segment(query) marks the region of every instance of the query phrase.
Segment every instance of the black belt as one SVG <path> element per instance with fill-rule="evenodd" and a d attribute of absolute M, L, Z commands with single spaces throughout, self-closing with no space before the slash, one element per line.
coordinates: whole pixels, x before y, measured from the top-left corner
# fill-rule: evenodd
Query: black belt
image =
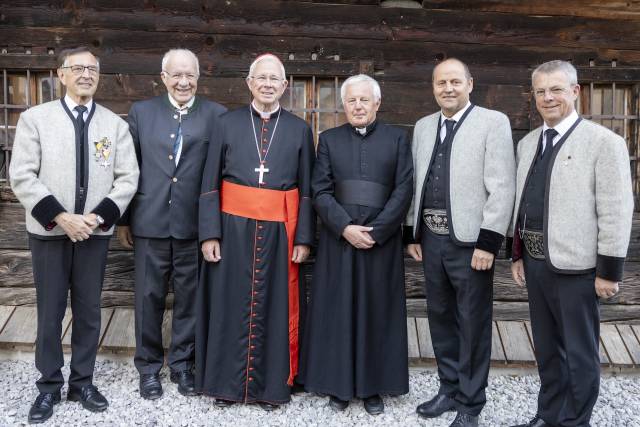
<path fill-rule="evenodd" d="M 544 239 L 542 231 L 526 230 L 520 230 L 520 236 L 526 250 L 529 255 L 533 258 L 539 260 L 545 260 L 544 247 Z"/>
<path fill-rule="evenodd" d="M 383 208 L 385 205 L 391 192 L 390 187 L 370 181 L 358 180 L 344 180 L 336 183 L 335 188 L 335 198 L 340 204 L 347 205 L 356 205 L 377 208 Z"/>

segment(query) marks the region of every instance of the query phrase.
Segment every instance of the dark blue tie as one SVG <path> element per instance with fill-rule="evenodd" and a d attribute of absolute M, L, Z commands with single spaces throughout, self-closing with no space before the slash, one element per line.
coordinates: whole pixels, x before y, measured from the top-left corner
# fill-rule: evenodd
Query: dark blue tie
<path fill-rule="evenodd" d="M 76 120 L 79 126 L 79 131 L 81 135 L 84 133 L 84 129 L 85 123 L 84 118 L 84 114 L 87 110 L 87 107 L 83 105 L 77 105 L 74 109 L 78 114 L 76 118 Z"/>
<path fill-rule="evenodd" d="M 545 139 L 546 141 L 544 146 L 542 147 L 541 152 L 541 158 L 545 158 L 548 157 L 548 153 L 551 153 L 553 150 L 553 140 L 558 134 L 558 132 L 554 129 L 550 128 L 545 131 Z"/>
<path fill-rule="evenodd" d="M 444 123 L 446 128 L 446 132 L 445 139 L 441 143 L 445 143 L 451 140 L 453 136 L 453 130 L 456 123 L 456 120 L 446 119 Z"/>

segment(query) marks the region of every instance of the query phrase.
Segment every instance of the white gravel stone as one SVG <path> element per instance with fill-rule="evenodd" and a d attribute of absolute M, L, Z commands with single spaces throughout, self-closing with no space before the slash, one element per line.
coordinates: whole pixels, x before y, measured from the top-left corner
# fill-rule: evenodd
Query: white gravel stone
<path fill-rule="evenodd" d="M 256 405 L 236 405 L 223 409 L 214 406 L 211 398 L 202 396 L 187 398 L 178 393 L 175 385 L 170 383 L 166 367 L 161 376 L 164 389 L 164 397 L 155 401 L 146 401 L 138 395 L 138 375 L 132 362 L 102 359 L 97 362 L 94 383 L 110 402 L 109 410 L 96 414 L 86 411 L 78 403 L 65 401 L 66 386 L 62 389 L 63 397 L 61 404 L 55 406 L 54 415 L 45 426 L 71 426 L 82 425 L 105 426 L 261 426 L 307 426 L 311 427 L 344 426 L 448 426 L 454 417 L 455 413 L 448 413 L 437 419 L 427 420 L 419 418 L 415 412 L 416 406 L 436 393 L 438 388 L 437 377 L 432 370 L 412 369 L 410 375 L 410 394 L 394 398 L 385 398 L 386 412 L 376 417 L 369 416 L 364 410 L 360 400 L 353 401 L 344 412 L 335 412 L 328 407 L 328 398 L 308 394 L 293 395 L 292 402 L 268 414 Z M 504 426 L 525 422 L 535 414 L 537 392 L 539 384 L 537 375 L 529 371 L 524 375 L 491 374 L 487 391 L 487 403 L 481 415 L 480 422 L 482 426 Z M 604 375 L 601 380 L 600 396 L 591 421 L 594 427 L 640 427 L 640 376 L 632 373 L 625 375 Z M 0 426 L 25 425 L 29 408 L 37 393 L 34 382 L 38 375 L 33 362 L 23 360 L 0 360 Z M 68 363 L 62 371 L 68 378 Z"/>

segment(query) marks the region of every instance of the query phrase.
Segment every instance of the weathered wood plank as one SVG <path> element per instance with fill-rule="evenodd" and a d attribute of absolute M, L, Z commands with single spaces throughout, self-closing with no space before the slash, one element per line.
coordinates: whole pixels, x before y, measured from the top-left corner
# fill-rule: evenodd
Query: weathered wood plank
<path fill-rule="evenodd" d="M 622 365 L 626 366 L 633 365 L 633 361 L 627 350 L 621 337 L 615 325 L 611 324 L 602 324 L 600 328 L 600 336 L 605 349 L 611 363 L 615 365 Z"/>
<path fill-rule="evenodd" d="M 0 306 L 0 333 L 2 332 L 9 319 L 13 313 L 15 309 L 15 306 Z"/>
<path fill-rule="evenodd" d="M 415 318 L 416 322 L 418 342 L 419 343 L 420 357 L 428 359 L 435 359 L 435 355 L 432 341 L 431 336 L 429 324 L 427 318 Z"/>
<path fill-rule="evenodd" d="M 631 325 L 621 325 L 616 325 L 616 326 L 625 346 L 628 351 L 630 356 L 633 361 L 634 365 L 640 366 L 640 342 L 635 334 L 632 329 Z"/>
<path fill-rule="evenodd" d="M 37 314 L 36 307 L 16 307 L 14 312 L 0 335 L 0 342 L 4 345 L 10 344 L 29 345 L 33 345 L 37 336 Z"/>
<path fill-rule="evenodd" d="M 162 327 L 162 336 L 163 348 L 167 349 L 170 347 L 171 341 L 172 324 L 173 314 L 172 310 L 165 310 L 163 318 Z"/>
<path fill-rule="evenodd" d="M 102 348 L 112 350 L 130 350 L 135 349 L 135 325 L 134 310 L 127 308 L 116 308 L 113 313 L 110 323 L 105 333 L 102 343 Z"/>
<path fill-rule="evenodd" d="M 101 308 L 101 320 L 100 333 L 98 343 L 101 343 L 105 333 L 107 326 L 111 319 L 114 309 L 112 308 Z M 73 326 L 73 322 L 72 318 L 68 328 L 64 335 L 62 343 L 66 347 L 70 347 L 71 343 L 72 334 Z"/>
<path fill-rule="evenodd" d="M 480 12 L 498 12 L 511 15 L 511 14 L 584 17 L 601 19 L 605 18 L 621 20 L 634 20 L 640 17 L 640 4 L 634 1 L 628 2 L 593 0 L 565 0 L 561 2 L 554 0 L 521 1 L 517 0 L 475 0 L 471 1 L 449 0 L 422 0 L 423 7 L 427 9 L 443 9 L 455 11 L 459 13 Z"/>
<path fill-rule="evenodd" d="M 524 322 L 504 321 L 498 321 L 497 325 L 504 348 L 506 359 L 509 362 L 534 362 L 535 358 L 531 346 L 526 328 Z"/>
<path fill-rule="evenodd" d="M 492 324 L 492 331 L 491 354 L 491 360 L 497 362 L 507 363 L 507 358 L 506 358 L 499 330 L 497 326 L 497 322 L 493 321 Z"/>
<path fill-rule="evenodd" d="M 638 323 L 640 320 L 640 305 L 623 305 L 607 304 L 600 307 L 601 313 L 601 322 L 608 323 L 614 322 L 621 323 Z M 493 320 L 510 320 L 514 321 L 518 320 L 523 321 L 529 320 L 529 310 L 527 302 L 499 301 L 494 300 L 493 307 Z M 409 298 L 406 303 L 407 305 L 407 315 L 410 317 L 426 317 L 426 301 L 422 298 Z"/>
<path fill-rule="evenodd" d="M 600 337 L 599 344 L 599 357 L 601 365 L 610 365 L 610 361 L 603 344 L 601 339 Z"/>
<path fill-rule="evenodd" d="M 408 358 L 418 358 L 421 356 L 420 353 L 417 333 L 416 328 L 416 323 L 415 318 L 408 317 L 406 323 L 407 323 L 408 353 Z"/>

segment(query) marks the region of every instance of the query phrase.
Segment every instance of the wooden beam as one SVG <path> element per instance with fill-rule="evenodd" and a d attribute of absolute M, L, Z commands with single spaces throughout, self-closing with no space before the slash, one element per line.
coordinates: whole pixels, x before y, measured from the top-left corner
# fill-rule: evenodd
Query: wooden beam
<path fill-rule="evenodd" d="M 535 358 L 524 322 L 514 321 L 497 321 L 497 327 L 504 347 L 505 357 L 508 362 L 524 362 L 533 363 L 535 362 Z"/>

